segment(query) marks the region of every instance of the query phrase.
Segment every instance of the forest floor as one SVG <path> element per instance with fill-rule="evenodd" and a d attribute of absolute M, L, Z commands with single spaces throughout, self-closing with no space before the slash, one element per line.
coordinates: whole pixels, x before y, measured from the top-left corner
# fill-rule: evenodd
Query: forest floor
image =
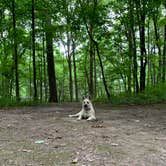
<path fill-rule="evenodd" d="M 119 106 L 112 106 L 104 104 L 96 104 L 95 106 L 98 120 L 94 122 L 88 122 L 85 120 L 78 121 L 74 118 L 69 118 L 68 114 L 79 112 L 81 105 L 77 103 L 69 104 L 64 104 L 52 105 L 39 107 L 30 107 L 5 110 L 0 110 L 0 166 L 74 166 L 72 165 L 80 166 L 166 166 L 166 104 Z"/>

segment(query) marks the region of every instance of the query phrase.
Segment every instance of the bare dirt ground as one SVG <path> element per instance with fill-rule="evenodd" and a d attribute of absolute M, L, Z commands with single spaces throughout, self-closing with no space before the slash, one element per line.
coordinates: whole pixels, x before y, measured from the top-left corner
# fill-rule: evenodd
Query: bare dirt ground
<path fill-rule="evenodd" d="M 92 122 L 88 122 L 85 120 L 78 121 L 74 118 L 69 118 L 67 114 L 75 113 L 79 111 L 81 107 L 77 102 L 72 104 L 52 105 L 49 106 L 21 108 L 13 110 L 0 110 L 0 166 L 70 166 L 74 165 L 79 166 L 155 166 L 166 166 L 166 104 L 162 104 L 138 106 L 113 106 L 97 104 L 95 105 L 98 121 Z"/>

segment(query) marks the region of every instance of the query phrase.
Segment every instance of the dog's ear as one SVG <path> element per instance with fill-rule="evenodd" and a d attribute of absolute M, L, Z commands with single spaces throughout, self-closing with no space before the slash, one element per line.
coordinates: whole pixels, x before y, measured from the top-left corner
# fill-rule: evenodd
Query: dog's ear
<path fill-rule="evenodd" d="M 83 96 L 82 100 L 83 99 L 84 100 L 85 99 L 89 99 L 90 100 L 91 99 L 90 95 L 86 95 L 88 96 Z"/>
<path fill-rule="evenodd" d="M 87 96 L 83 96 L 82 99 L 84 100 L 86 97 Z"/>
<path fill-rule="evenodd" d="M 89 95 L 88 94 L 85 98 L 89 100 L 91 99 L 91 96 Z"/>
<path fill-rule="evenodd" d="M 89 95 L 85 97 L 90 100 L 91 98 L 91 96 Z"/>

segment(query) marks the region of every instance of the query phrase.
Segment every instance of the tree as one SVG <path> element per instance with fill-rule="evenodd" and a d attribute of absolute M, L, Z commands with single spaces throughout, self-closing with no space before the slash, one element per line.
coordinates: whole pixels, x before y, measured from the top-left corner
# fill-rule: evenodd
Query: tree
<path fill-rule="evenodd" d="M 35 0 L 32 0 L 32 51 L 33 65 L 33 78 L 34 92 L 34 100 L 37 100 L 37 91 L 36 76 L 36 64 L 35 49 Z"/>
<path fill-rule="evenodd" d="M 50 30 L 51 24 L 51 18 L 48 17 L 50 16 L 48 16 L 46 24 L 47 24 L 46 35 L 46 40 L 47 56 L 47 68 L 48 72 L 49 88 L 49 102 L 58 102 L 57 89 L 56 81 L 55 70 L 54 60 L 53 49 L 53 42 L 52 31 Z"/>
<path fill-rule="evenodd" d="M 163 66 L 162 64 L 163 68 L 162 74 L 162 78 L 163 84 L 165 82 L 166 78 L 166 25 L 165 23 L 164 30 L 164 41 L 163 54 Z M 166 1 L 164 5 L 164 6 L 166 10 Z M 165 16 L 165 21 L 166 19 L 166 14 Z"/>
<path fill-rule="evenodd" d="M 99 1 L 94 0 L 94 1 L 89 3 L 89 8 L 87 8 L 87 4 L 82 2 L 81 1 L 81 0 L 79 1 L 82 8 L 82 13 L 81 13 L 83 21 L 86 27 L 87 32 L 91 42 L 93 43 L 96 49 L 97 54 L 99 61 L 99 62 L 101 69 L 102 78 L 105 91 L 108 99 L 110 99 L 110 95 L 107 84 L 104 72 L 104 69 L 101 57 L 100 55 L 99 46 L 98 42 L 94 39 L 94 35 L 93 35 L 92 31 L 91 27 L 92 28 L 88 23 L 90 22 L 90 25 L 93 24 L 93 26 L 97 25 L 97 20 L 99 19 L 98 16 L 99 16 L 97 12 L 98 2 Z M 90 54 L 91 60 L 91 64 L 90 64 L 92 68 L 93 63 L 92 60 L 93 62 L 93 57 L 92 52 L 90 52 L 91 56 Z M 86 18 L 85 16 L 85 12 L 87 11 L 84 11 L 86 8 L 89 13 L 89 17 Z M 93 81 L 94 80 L 91 80 L 91 84 Z M 91 76 L 92 74 L 93 70 L 92 72 L 91 70 Z M 92 84 L 91 85 L 92 87 Z"/>
<path fill-rule="evenodd" d="M 145 24 L 146 14 L 146 10 L 147 0 L 141 1 L 143 0 L 137 0 L 136 3 L 137 16 L 139 25 L 140 44 L 140 91 L 144 91 L 145 90 L 146 74 L 147 57 L 146 49 L 145 44 Z"/>
<path fill-rule="evenodd" d="M 15 7 L 15 0 L 12 0 L 12 11 L 13 27 L 13 47 L 14 45 L 13 50 L 14 48 L 13 53 L 13 55 L 15 67 L 14 66 L 15 70 L 15 78 L 16 94 L 16 98 L 18 102 L 20 100 L 19 91 L 19 81 L 18 66 L 18 59 L 17 44 L 17 35 L 16 26 L 16 22 Z"/>
<path fill-rule="evenodd" d="M 73 38 L 72 43 L 72 48 L 73 62 L 74 72 L 74 76 L 75 90 L 75 98 L 77 102 L 78 100 L 78 87 L 77 74 L 77 68 L 75 54 L 75 46 L 76 48 L 75 44 L 75 40 Z"/>
<path fill-rule="evenodd" d="M 118 95 L 122 93 L 130 94 L 144 92 L 154 86 L 165 87 L 166 73 L 166 35 L 165 16 L 162 11 L 166 8 L 165 1 L 160 0 L 156 1 L 152 0 L 126 0 L 122 1 L 114 0 L 109 1 L 103 0 L 73 0 L 69 1 L 65 0 L 61 0 L 57 1 L 53 0 L 27 0 L 17 1 L 1 0 L 0 5 L 0 98 L 11 98 L 16 96 L 17 101 L 24 98 L 28 100 L 32 98 L 42 101 L 45 96 L 45 101 L 55 102 L 62 101 L 77 101 L 83 95 L 88 93 L 95 99 L 104 98 L 111 98 L 111 95 Z"/>

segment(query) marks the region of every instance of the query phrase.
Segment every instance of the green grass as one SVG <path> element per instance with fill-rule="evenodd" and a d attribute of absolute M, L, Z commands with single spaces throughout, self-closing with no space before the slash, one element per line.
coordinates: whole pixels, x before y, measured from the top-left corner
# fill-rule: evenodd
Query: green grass
<path fill-rule="evenodd" d="M 19 102 L 15 100 L 17 99 L 14 98 L 0 98 L 0 108 L 5 108 L 16 107 L 31 106 L 39 105 L 46 104 L 46 103 L 38 101 L 28 100 L 20 100 Z"/>
<path fill-rule="evenodd" d="M 94 101 L 99 102 L 106 102 L 117 105 L 122 104 L 142 104 L 159 103 L 165 103 L 166 101 L 166 84 L 160 84 L 154 87 L 148 87 L 145 91 L 138 94 L 130 93 L 132 94 L 127 93 L 123 93 L 112 96 L 111 95 L 111 99 L 109 102 L 105 97 L 101 97 Z"/>
<path fill-rule="evenodd" d="M 148 87 L 145 91 L 138 94 L 130 93 L 132 94 L 126 93 L 117 94 L 113 96 L 112 95 L 110 100 L 109 102 L 105 95 L 94 100 L 94 102 L 101 103 L 110 103 L 114 105 L 125 104 L 141 104 L 160 103 L 166 103 L 166 84 L 158 84 L 157 86 L 153 87 Z M 30 100 L 25 100 L 25 99 L 18 102 L 13 98 L 14 99 L 8 98 L 0 98 L 0 108 L 6 108 L 24 106 L 31 106 L 40 105 L 44 105 L 48 104 L 47 102 L 43 102 Z"/>

